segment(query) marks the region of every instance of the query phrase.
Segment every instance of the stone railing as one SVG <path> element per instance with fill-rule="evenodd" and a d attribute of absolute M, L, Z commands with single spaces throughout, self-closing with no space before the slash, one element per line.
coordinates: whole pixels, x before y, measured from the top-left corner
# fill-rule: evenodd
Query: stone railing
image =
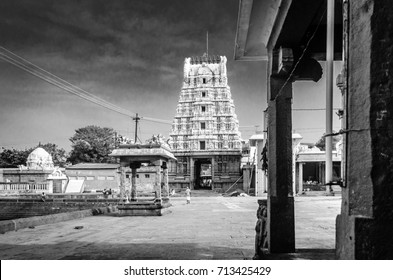
<path fill-rule="evenodd" d="M 50 183 L 48 182 L 39 182 L 35 183 L 25 182 L 0 182 L 0 192 L 4 193 L 11 192 L 48 192 L 50 188 Z"/>

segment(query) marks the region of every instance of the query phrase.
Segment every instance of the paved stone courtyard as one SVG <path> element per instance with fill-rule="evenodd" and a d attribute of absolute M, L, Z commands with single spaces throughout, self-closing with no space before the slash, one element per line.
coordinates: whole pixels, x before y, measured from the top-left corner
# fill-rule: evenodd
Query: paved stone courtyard
<path fill-rule="evenodd" d="M 161 217 L 131 217 L 93 216 L 81 219 L 23 229 L 14 232 L 10 232 L 0 235 L 0 259 L 128 259 L 132 260 L 143 259 L 162 259 L 166 260 L 177 259 L 252 259 L 254 252 L 254 243 L 257 203 L 257 197 L 232 197 L 212 196 L 210 197 L 192 197 L 192 203 L 187 205 L 184 197 L 176 197 L 172 199 L 171 213 Z M 335 242 L 335 218 L 340 211 L 341 197 L 314 196 L 316 197 L 295 197 L 296 219 L 296 246 L 298 250 L 297 254 L 270 257 L 268 258 L 289 259 L 333 259 Z"/>

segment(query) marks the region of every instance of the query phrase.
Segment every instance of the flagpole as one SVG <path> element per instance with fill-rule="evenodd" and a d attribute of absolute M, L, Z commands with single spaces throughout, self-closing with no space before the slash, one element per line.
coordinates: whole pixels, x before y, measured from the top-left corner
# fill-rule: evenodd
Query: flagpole
<path fill-rule="evenodd" d="M 207 30 L 206 39 L 206 53 L 208 57 L 208 32 Z"/>
<path fill-rule="evenodd" d="M 332 126 L 333 120 L 332 116 L 333 110 L 333 72 L 334 50 L 334 4 L 335 0 L 327 0 L 327 43 L 326 66 L 326 125 L 325 148 L 326 156 L 325 169 L 326 167 L 325 174 L 326 193 L 329 194 L 331 193 L 332 174 L 333 169 L 332 158 Z"/>

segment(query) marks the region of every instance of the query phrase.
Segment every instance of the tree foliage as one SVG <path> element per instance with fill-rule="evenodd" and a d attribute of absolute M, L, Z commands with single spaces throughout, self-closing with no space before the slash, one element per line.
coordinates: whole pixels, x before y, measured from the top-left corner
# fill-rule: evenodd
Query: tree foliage
<path fill-rule="evenodd" d="M 322 136 L 315 144 L 315 146 L 319 148 L 321 151 L 325 151 L 326 141 L 324 136 Z M 341 139 L 342 138 L 341 135 L 334 135 L 333 137 L 332 135 L 332 140 L 333 150 L 334 150 L 336 145 Z"/>
<path fill-rule="evenodd" d="M 100 163 L 111 162 L 115 162 L 114 158 L 108 156 L 112 151 L 115 147 L 115 131 L 111 128 L 102 128 L 98 126 L 90 125 L 76 130 L 74 135 L 69 139 L 72 143 L 72 149 L 69 156 L 68 160 L 73 164 L 84 162 Z"/>
<path fill-rule="evenodd" d="M 26 163 L 28 156 L 33 150 L 33 148 L 29 148 L 31 149 L 20 150 L 14 149 L 4 149 L 0 154 L 0 168 L 15 168 L 19 166 L 20 165 L 26 165 Z"/>

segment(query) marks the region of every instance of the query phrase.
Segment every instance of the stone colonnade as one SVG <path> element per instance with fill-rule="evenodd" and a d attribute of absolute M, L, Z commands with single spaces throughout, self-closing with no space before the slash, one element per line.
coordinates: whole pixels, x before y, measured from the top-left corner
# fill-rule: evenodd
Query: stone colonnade
<path fill-rule="evenodd" d="M 168 165 L 166 161 L 162 160 L 157 160 L 152 162 L 155 167 L 156 171 L 156 180 L 154 184 L 155 202 L 160 203 L 162 202 L 162 198 L 169 199 L 169 192 Z M 131 175 L 130 198 L 131 202 L 134 202 L 138 200 L 137 193 L 136 179 L 137 177 L 137 169 L 141 167 L 141 162 L 137 161 L 133 161 L 128 165 L 131 169 Z M 120 201 L 128 200 L 129 197 L 126 193 L 126 180 L 125 167 L 123 162 L 123 166 L 120 167 Z"/>

